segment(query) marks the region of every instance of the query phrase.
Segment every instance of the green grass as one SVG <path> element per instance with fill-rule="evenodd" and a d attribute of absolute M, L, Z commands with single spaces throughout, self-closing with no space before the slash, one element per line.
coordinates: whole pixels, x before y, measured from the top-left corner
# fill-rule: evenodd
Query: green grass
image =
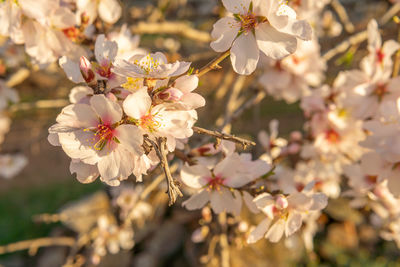
<path fill-rule="evenodd" d="M 43 213 L 55 213 L 64 205 L 72 200 L 76 200 L 83 196 L 102 188 L 102 184 L 98 182 L 86 185 L 81 184 L 75 180 L 72 179 L 67 182 L 48 184 L 50 185 L 42 185 L 35 187 L 15 188 L 0 194 L 0 245 L 7 244 L 13 242 L 29 239 L 47 236 L 54 225 L 42 224 L 34 223 L 31 216 Z"/>

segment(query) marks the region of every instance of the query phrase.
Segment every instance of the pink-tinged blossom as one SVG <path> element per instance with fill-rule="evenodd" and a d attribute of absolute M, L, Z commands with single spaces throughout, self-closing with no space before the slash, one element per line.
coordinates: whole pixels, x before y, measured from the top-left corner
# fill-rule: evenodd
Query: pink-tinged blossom
<path fill-rule="evenodd" d="M 393 63 L 392 56 L 396 51 L 400 49 L 400 44 L 393 40 L 389 40 L 382 44 L 382 40 L 378 28 L 378 24 L 375 20 L 371 20 L 368 25 L 368 47 L 369 55 L 361 61 L 361 68 L 369 77 L 373 77 L 376 75 L 383 76 L 385 80 L 390 77 L 392 73 Z"/>
<path fill-rule="evenodd" d="M 147 91 L 147 87 L 144 87 L 129 95 L 123 102 L 123 107 L 125 112 L 139 128 L 143 134 L 147 134 L 151 137 L 166 137 L 168 149 L 172 152 L 176 145 L 176 139 L 183 139 L 191 136 L 193 133 L 192 127 L 197 119 L 197 113 L 193 110 L 183 110 L 177 109 L 175 105 L 171 104 L 160 104 L 152 107 L 152 100 Z"/>
<path fill-rule="evenodd" d="M 233 68 L 237 73 L 248 75 L 252 73 L 255 69 L 259 60 L 259 50 L 261 50 L 265 55 L 274 59 L 281 59 L 295 52 L 297 47 L 297 39 L 310 40 L 312 35 L 312 30 L 310 25 L 305 20 L 296 20 L 296 12 L 282 1 L 270 0 L 234 0 L 222 0 L 223 4 L 228 11 L 235 15 L 232 17 L 225 17 L 219 20 L 215 23 L 211 35 L 214 40 L 210 45 L 216 52 L 223 52 L 229 49 Z"/>
<path fill-rule="evenodd" d="M 251 182 L 265 174 L 271 169 L 270 165 L 261 160 L 251 161 L 251 155 L 245 154 L 239 155 L 236 152 L 225 158 L 211 169 L 204 165 L 183 166 L 181 173 L 181 179 L 184 184 L 199 191 L 193 195 L 183 203 L 183 206 L 189 210 L 193 210 L 203 208 L 209 201 L 213 211 L 216 213 L 226 212 L 239 215 L 242 207 L 242 195 L 239 189 L 245 185 Z M 249 197 L 245 196 L 246 200 Z"/>
<path fill-rule="evenodd" d="M 67 155 L 73 159 L 71 166 L 71 171 L 76 172 L 79 180 L 83 182 L 90 182 L 97 177 L 97 171 L 103 181 L 111 185 L 118 185 L 120 180 L 125 179 L 132 174 L 134 167 L 134 157 L 140 157 L 143 153 L 141 146 L 143 142 L 143 138 L 140 130 L 134 125 L 126 124 L 122 124 L 121 120 L 123 115 L 122 110 L 118 103 L 112 101 L 102 95 L 95 95 L 90 98 L 89 104 L 73 104 L 65 107 L 61 113 L 57 118 L 57 124 L 53 125 L 49 130 L 49 140 L 51 144 L 61 146 Z"/>
<path fill-rule="evenodd" d="M 96 40 L 95 45 L 95 57 L 96 61 L 91 62 L 84 56 L 80 56 L 79 62 L 65 56 L 59 59 L 59 63 L 70 80 L 76 83 L 85 82 L 89 85 L 93 85 L 97 83 L 97 80 L 103 80 L 107 81 L 107 88 L 110 89 L 120 85 L 124 81 L 112 71 L 113 64 L 118 52 L 118 46 L 116 42 L 107 40 L 104 35 L 99 35 Z"/>
<path fill-rule="evenodd" d="M 135 55 L 128 60 L 117 60 L 113 69 L 114 72 L 120 75 L 127 77 L 137 78 L 152 79 L 166 79 L 171 77 L 178 76 L 188 71 L 191 63 L 189 62 L 182 62 L 168 63 L 167 58 L 160 52 L 154 54 L 140 55 Z"/>
<path fill-rule="evenodd" d="M 158 101 L 170 103 L 175 103 L 180 105 L 184 109 L 188 110 L 192 109 L 196 109 L 205 106 L 205 99 L 200 95 L 192 92 L 197 88 L 199 81 L 198 77 L 194 75 L 185 75 L 175 80 L 172 86 L 166 89 L 161 91 L 154 96 Z"/>
<path fill-rule="evenodd" d="M 320 49 L 317 40 L 313 39 L 312 41 L 301 41 L 298 43 L 298 47 L 295 53 L 281 60 L 274 60 L 267 58 L 263 61 L 265 68 L 264 74 L 260 77 L 259 81 L 268 93 L 276 99 L 278 100 L 282 99 L 289 103 L 297 101 L 303 97 L 309 95 L 312 87 L 316 87 L 320 85 L 324 78 L 324 72 L 326 69 L 326 62 L 320 57 Z"/>
<path fill-rule="evenodd" d="M 291 194 L 287 196 L 280 194 L 276 195 L 272 195 L 268 193 L 262 193 L 254 199 L 254 203 L 267 217 L 249 234 L 248 243 L 253 243 L 264 237 L 272 242 L 278 242 L 284 234 L 287 238 L 300 229 L 303 220 L 309 211 L 320 211 L 327 206 L 327 197 L 321 193 L 313 193 L 311 190 L 313 186 L 313 182 L 305 187 L 302 191 Z"/>
<path fill-rule="evenodd" d="M 139 48 L 140 37 L 137 35 L 132 36 L 132 35 L 131 31 L 127 25 L 128 24 L 124 24 L 121 28 L 119 32 L 112 32 L 107 35 L 107 36 L 111 41 L 115 41 L 118 45 L 118 49 L 117 58 L 123 59 L 127 60 L 133 56 L 139 54 L 143 54 L 141 55 L 147 54 L 146 50 Z"/>

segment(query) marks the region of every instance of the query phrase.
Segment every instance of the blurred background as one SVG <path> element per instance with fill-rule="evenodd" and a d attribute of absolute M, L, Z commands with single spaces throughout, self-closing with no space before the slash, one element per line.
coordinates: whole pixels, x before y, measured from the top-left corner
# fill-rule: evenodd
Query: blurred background
<path fill-rule="evenodd" d="M 26 61 L 27 68 L 21 73 L 23 81 L 14 87 L 19 93 L 21 100 L 14 108 L 12 114 L 13 123 L 2 147 L 2 152 L 21 152 L 28 157 L 29 162 L 19 175 L 11 179 L 0 179 L 0 245 L 35 238 L 69 233 L 71 229 L 60 223 L 45 223 L 35 220 L 37 214 L 53 214 L 71 203 L 105 190 L 105 185 L 98 180 L 90 184 L 81 184 L 69 172 L 69 159 L 61 149 L 50 145 L 47 140 L 48 129 L 54 122 L 57 115 L 68 100 L 70 89 L 74 86 L 55 63 L 44 70 L 28 70 L 29 62 L 23 55 L 23 49 L 11 47 L 3 39 L 2 53 L 3 57 L 0 62 L 0 77 L 9 77 L 12 70 L 1 68 L 1 64 L 11 59 Z M 364 224 L 365 213 L 351 209 L 344 198 L 330 201 L 325 215 L 320 218 L 324 230 L 315 237 L 315 253 L 307 253 L 303 250 L 289 249 L 282 242 L 275 245 L 262 241 L 251 247 L 239 248 L 232 254 L 234 266 L 400 266 L 400 252 L 393 242 L 383 242 L 372 227 Z M 135 0 L 121 2 L 124 7 L 122 17 L 117 26 L 127 23 L 134 33 L 140 34 L 140 47 L 152 52 L 159 51 L 165 52 L 170 60 L 192 61 L 195 68 L 201 67 L 217 55 L 209 46 L 208 35 L 223 9 L 218 0 Z M 190 242 L 191 233 L 196 227 L 197 213 L 184 211 L 178 202 L 174 210 L 164 207 L 162 224 L 135 247 L 134 253 L 126 252 L 108 256 L 99 266 L 130 266 L 126 262 L 133 262 L 133 266 L 200 266 L 198 256 L 204 253 L 204 247 Z M 242 136 L 256 141 L 258 131 L 267 129 L 271 119 L 278 119 L 280 123 L 280 134 L 286 138 L 292 130 L 302 130 L 304 119 L 298 104 L 288 104 L 282 101 L 276 101 L 267 97 L 257 105 L 246 111 L 233 122 L 232 132 L 236 134 L 247 133 Z M 252 96 L 252 78 L 241 78 L 231 71 L 230 62 L 227 60 L 221 64 L 223 70 L 210 72 L 201 82 L 197 92 L 207 98 L 207 107 L 200 109 L 198 125 L 205 128 L 213 128 L 220 115 L 227 111 L 227 102 L 236 83 L 243 83 L 243 96 Z M 14 267 L 25 266 L 60 266 L 65 258 L 65 248 L 44 248 L 32 257 L 25 251 L 0 256 L 0 266 Z M 391 4 L 384 0 L 341 0 L 355 28 L 354 32 L 365 30 L 370 18 L 380 18 L 388 9 Z M 189 38 L 181 33 L 142 33 L 139 23 L 144 21 L 151 23 L 170 21 L 186 24 L 204 33 L 204 40 Z M 353 53 L 340 54 L 328 62 L 328 83 L 334 78 L 338 71 L 357 67 L 360 59 L 366 54 L 364 41 Z M 322 53 L 351 35 L 344 32 L 335 37 L 327 36 L 320 39 Z M 397 28 L 392 22 L 383 27 L 382 35 L 384 39 L 396 38 Z M 61 100 L 60 105 L 53 101 L 54 107 L 37 108 L 29 104 L 38 100 Z M 326 11 L 331 12 L 334 20 L 339 20 L 328 4 Z M 254 154 L 259 155 L 261 151 L 254 150 Z"/>

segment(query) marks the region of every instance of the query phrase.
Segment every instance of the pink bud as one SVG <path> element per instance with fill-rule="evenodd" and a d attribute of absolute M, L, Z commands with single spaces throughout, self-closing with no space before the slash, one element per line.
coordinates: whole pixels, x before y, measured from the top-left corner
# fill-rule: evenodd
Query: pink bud
<path fill-rule="evenodd" d="M 81 73 L 83 77 L 87 84 L 89 84 L 93 83 L 95 79 L 95 75 L 92 69 L 92 66 L 90 62 L 86 57 L 82 56 L 80 59 L 80 67 Z"/>
<path fill-rule="evenodd" d="M 293 131 L 290 136 L 291 140 L 294 141 L 301 141 L 302 137 L 302 133 L 298 131 Z"/>

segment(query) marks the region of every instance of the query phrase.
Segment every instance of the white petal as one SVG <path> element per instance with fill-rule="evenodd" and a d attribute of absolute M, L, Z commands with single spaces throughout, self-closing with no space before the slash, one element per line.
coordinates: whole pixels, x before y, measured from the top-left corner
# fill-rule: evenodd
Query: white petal
<path fill-rule="evenodd" d="M 120 146 L 121 145 L 126 149 L 132 153 L 133 153 L 139 156 L 143 154 L 142 143 L 143 145 L 143 136 L 142 131 L 136 126 L 132 125 L 128 125 L 124 124 L 126 125 L 120 125 L 120 126 L 116 128 L 116 136 L 120 142 Z"/>
<path fill-rule="evenodd" d="M 281 59 L 295 52 L 297 47 L 297 39 L 289 34 L 279 32 L 274 28 L 267 24 L 262 24 L 255 30 L 258 48 L 266 55 L 274 59 Z"/>
<path fill-rule="evenodd" d="M 232 63 L 233 68 L 238 74 L 247 75 L 251 74 L 256 68 L 259 58 L 259 49 L 255 38 L 253 34 L 249 33 L 250 34 L 241 34 L 234 42 L 231 49 L 231 54 L 230 56 Z"/>
<path fill-rule="evenodd" d="M 291 235 L 295 232 L 300 229 L 302 222 L 302 217 L 300 213 L 292 212 L 291 211 L 287 219 L 285 227 L 285 233 L 286 237 L 290 236 Z"/>
<path fill-rule="evenodd" d="M 123 107 L 126 114 L 131 117 L 136 119 L 140 119 L 142 116 L 146 115 L 151 106 L 152 101 L 147 91 L 147 87 L 144 87 L 131 94 L 127 97 L 123 103 Z"/>
<path fill-rule="evenodd" d="M 263 238 L 269 227 L 271 223 L 271 220 L 268 218 L 263 219 L 258 225 L 250 234 L 247 240 L 247 243 L 251 244 L 256 242 L 262 238 Z"/>
<path fill-rule="evenodd" d="M 108 23 L 113 24 L 118 21 L 118 20 L 121 16 L 122 12 L 122 9 L 118 1 L 114 0 L 101 0 L 98 7 L 99 15 L 101 19 Z"/>
<path fill-rule="evenodd" d="M 116 42 L 112 41 L 108 41 L 103 34 L 102 34 L 97 37 L 95 44 L 95 57 L 96 59 L 99 64 L 103 64 L 108 62 L 112 62 L 115 58 L 117 54 L 118 50 L 118 45 Z"/>
<path fill-rule="evenodd" d="M 271 243 L 272 242 L 275 243 L 279 241 L 281 238 L 285 230 L 285 222 L 283 219 L 279 219 L 268 231 L 265 236 L 265 238 L 269 239 Z"/>
<path fill-rule="evenodd" d="M 210 195 L 208 191 L 204 190 L 203 190 L 198 193 L 191 196 L 189 199 L 182 203 L 182 206 L 189 210 L 192 210 L 199 209 L 205 206 L 209 200 Z"/>
<path fill-rule="evenodd" d="M 249 0 L 222 0 L 222 2 L 225 8 L 232 13 L 237 14 L 247 14 L 250 4 L 251 1 Z"/>
<path fill-rule="evenodd" d="M 78 160 L 72 160 L 70 164 L 70 172 L 72 173 L 76 173 L 77 177 L 78 180 L 82 183 L 90 183 L 97 179 L 99 175 L 99 173 L 96 165 L 92 165 L 86 164 Z"/>
<path fill-rule="evenodd" d="M 200 165 L 196 165 L 190 166 L 184 165 L 180 173 L 182 182 L 186 185 L 192 188 L 197 188 L 197 189 L 201 188 L 207 184 L 207 178 L 211 178 L 212 176 L 210 171 L 206 166 Z"/>
<path fill-rule="evenodd" d="M 116 103 L 108 99 L 103 95 L 95 95 L 90 99 L 90 103 L 92 107 L 98 115 L 102 120 L 103 124 L 104 123 L 112 124 L 121 120 L 122 116 L 122 110 L 118 103 Z"/>
<path fill-rule="evenodd" d="M 59 65 L 62 67 L 68 78 L 69 79 L 75 83 L 79 83 L 84 82 L 84 80 L 80 71 L 79 64 L 76 62 L 71 60 L 65 56 L 64 56 L 59 59 Z"/>
<path fill-rule="evenodd" d="M 234 18 L 230 17 L 224 17 L 219 20 L 213 25 L 213 29 L 211 35 L 213 40 L 210 44 L 211 48 L 217 52 L 224 52 L 230 48 L 240 29 L 240 23 L 235 20 Z"/>

